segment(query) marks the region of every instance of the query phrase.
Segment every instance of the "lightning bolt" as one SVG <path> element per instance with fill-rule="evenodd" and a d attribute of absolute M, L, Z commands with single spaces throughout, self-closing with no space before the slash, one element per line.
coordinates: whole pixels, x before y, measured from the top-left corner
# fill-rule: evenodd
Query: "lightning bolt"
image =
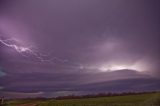
<path fill-rule="evenodd" d="M 23 56 L 27 56 L 23 54 L 28 54 L 34 56 L 41 61 L 46 61 L 42 58 L 41 54 L 37 53 L 30 47 L 19 46 L 17 43 L 18 43 L 18 40 L 16 39 L 11 39 L 13 38 L 9 39 L 4 39 L 0 38 L 0 43 L 3 44 L 3 45 L 13 49 L 17 52 L 23 55 Z"/>
<path fill-rule="evenodd" d="M 21 46 L 15 45 L 17 44 L 11 44 L 7 42 L 10 41 L 16 41 L 13 39 L 6 39 L 4 40 L 0 39 L 0 42 L 4 45 L 11 48 L 15 49 L 18 53 L 28 52 L 32 52 L 33 51 L 29 48 Z"/>
<path fill-rule="evenodd" d="M 38 61 L 42 62 L 57 63 L 57 62 L 60 63 L 64 64 L 65 63 L 69 63 L 67 64 L 72 66 L 72 68 L 76 68 L 82 66 L 80 65 L 72 62 L 67 59 L 64 59 L 57 57 L 48 58 L 51 56 L 44 54 L 40 53 L 39 51 L 35 50 L 35 47 L 34 49 L 32 45 L 32 47 L 30 46 L 31 47 L 21 46 L 19 45 L 20 41 L 14 38 L 5 39 L 0 36 L 0 43 L 7 47 L 8 47 L 15 50 L 15 51 L 23 56 L 28 57 L 32 56 L 33 57 L 37 59 Z"/>
<path fill-rule="evenodd" d="M 27 47 L 18 45 L 19 40 L 18 40 L 14 38 L 6 39 L 2 39 L 4 38 L 0 37 L 0 43 L 7 47 L 14 49 L 14 50 L 23 56 L 27 57 L 32 56 L 36 58 L 42 62 L 51 62 L 55 61 L 64 62 L 68 62 L 66 60 L 58 58 L 59 57 L 55 57 L 51 59 L 45 59 L 49 57 L 47 56 L 49 55 L 43 54 L 35 50 L 31 47 Z"/>

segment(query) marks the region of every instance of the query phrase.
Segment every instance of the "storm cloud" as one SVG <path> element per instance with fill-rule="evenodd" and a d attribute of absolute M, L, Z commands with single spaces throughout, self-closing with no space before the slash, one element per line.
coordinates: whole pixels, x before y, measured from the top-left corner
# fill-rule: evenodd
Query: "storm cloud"
<path fill-rule="evenodd" d="M 90 89 L 90 86 L 94 88 L 93 91 L 98 92 L 102 89 L 107 92 L 111 90 L 107 86 L 108 83 L 102 83 L 105 82 L 113 82 L 113 88 L 117 88 L 120 84 L 131 87 L 131 85 L 123 84 L 128 81 L 134 84 L 138 80 L 145 84 L 153 85 L 151 84 L 154 82 L 158 82 L 153 84 L 155 88 L 152 89 L 155 90 L 159 89 L 158 83 L 159 79 L 160 62 L 159 59 L 160 49 L 159 45 L 160 35 L 160 20 L 159 6 L 160 2 L 156 0 L 153 1 L 149 0 L 74 0 L 15 0 L 11 1 L 7 0 L 1 0 L 0 3 L 0 66 L 3 70 L 0 74 L 0 81 L 1 93 L 6 94 L 9 98 L 9 93 L 14 92 L 14 96 L 19 92 L 21 92 L 23 96 L 27 93 L 36 93 L 36 96 L 53 96 L 58 92 L 62 92 L 68 94 L 68 92 L 82 92 Z M 105 87 L 103 86 L 93 87 L 98 83 L 105 85 Z M 148 86 L 147 88 L 139 87 L 145 90 L 153 90 Z M 132 89 L 123 88 L 124 90 L 128 91 Z M 52 95 L 47 92 L 53 92 L 53 95 Z M 118 81 L 115 83 L 112 81 Z"/>

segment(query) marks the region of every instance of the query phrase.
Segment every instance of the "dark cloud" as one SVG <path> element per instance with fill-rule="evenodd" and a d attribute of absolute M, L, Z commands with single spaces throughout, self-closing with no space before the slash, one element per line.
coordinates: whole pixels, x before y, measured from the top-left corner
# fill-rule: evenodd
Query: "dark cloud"
<path fill-rule="evenodd" d="M 14 47 L 9 47 L 0 42 L 0 65 L 8 75 L 0 77 L 0 87 L 2 86 L 3 90 L 15 92 L 47 92 L 53 92 L 53 96 L 57 91 L 68 91 L 65 89 L 70 89 L 73 93 L 79 88 L 78 92 L 84 93 L 82 87 L 89 89 L 87 83 L 93 84 L 93 90 L 94 88 L 94 84 L 111 80 L 125 79 L 127 80 L 118 81 L 112 85 L 115 87 L 121 84 L 125 86 L 131 87 L 131 85 L 123 84 L 128 81 L 134 84 L 133 81 L 126 79 L 133 78 L 149 78 L 151 79 L 143 79 L 142 83 L 146 80 L 149 84 L 153 77 L 158 78 L 159 76 L 159 57 L 160 49 L 159 45 L 160 33 L 159 29 L 160 27 L 159 0 L 112 0 L 60 0 L 29 0 L 25 1 L 19 0 L 10 1 L 6 0 L 0 0 L 0 39 L 16 39 L 16 41 L 9 42 L 9 44 L 13 43 L 19 46 L 28 47 L 32 46 L 35 53 L 29 52 L 28 54 L 17 52 Z M 144 90 L 151 89 L 149 85 L 145 89 L 142 87 Z M 155 85 L 154 86 L 157 90 L 159 86 Z M 137 79 L 136 82 L 141 81 L 142 79 Z M 104 87 L 98 86 L 100 87 L 94 89 L 100 89 Z M 104 89 L 109 90 L 106 85 Z M 42 63 L 41 58 L 45 60 Z M 116 70 L 124 70 L 122 71 L 114 71 Z M 129 69 L 127 71 L 123 69 Z M 1 76 L 1 70 L 0 75 Z"/>
<path fill-rule="evenodd" d="M 0 67 L 0 77 L 2 77 L 6 75 L 6 74 Z"/>
<path fill-rule="evenodd" d="M 84 91 L 82 90 L 84 89 L 88 90 L 89 85 L 96 85 L 96 83 L 99 83 L 107 81 L 118 80 L 122 80 L 119 84 L 122 84 L 126 82 L 126 80 L 133 79 L 137 79 L 141 78 L 145 80 L 146 78 L 148 79 L 152 79 L 152 77 L 147 75 L 139 74 L 141 73 L 131 70 L 121 70 L 113 72 L 95 73 L 78 72 L 66 73 L 59 73 L 55 72 L 51 73 L 26 73 L 14 75 L 9 75 L 0 79 L 2 80 L 0 81 L 1 85 L 5 87 L 3 90 L 5 91 L 20 92 L 41 92 L 39 91 L 48 92 L 67 91 L 75 91 L 75 89 Z M 98 90 L 101 89 L 106 89 L 104 88 L 100 88 L 99 86 L 99 89 L 96 88 L 94 88 Z M 125 82 L 123 82 L 123 78 L 124 80 L 125 78 Z M 115 84 L 114 86 L 118 86 L 116 88 L 119 86 Z M 109 84 L 105 84 L 107 87 L 108 85 Z M 110 83 L 109 85 L 111 85 L 113 85 Z"/>

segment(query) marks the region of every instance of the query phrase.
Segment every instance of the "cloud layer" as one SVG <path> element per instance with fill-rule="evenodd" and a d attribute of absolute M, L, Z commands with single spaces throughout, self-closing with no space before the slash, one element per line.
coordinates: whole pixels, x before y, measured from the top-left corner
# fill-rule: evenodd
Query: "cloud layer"
<path fill-rule="evenodd" d="M 4 70 L 0 72 L 0 87 L 1 93 L 4 92 L 16 92 L 15 95 L 19 92 L 24 93 L 35 93 L 40 92 L 40 96 L 44 95 L 52 96 L 62 94 L 67 94 L 70 92 L 76 92 L 83 93 L 89 89 L 90 83 L 94 89 L 93 91 L 104 89 L 109 92 L 110 90 L 104 82 L 105 87 L 98 86 L 94 88 L 95 84 L 103 82 L 116 80 L 116 83 L 110 84 L 115 88 L 120 84 L 131 87 L 131 85 L 123 84 L 126 82 L 134 83 L 134 81 L 126 79 L 136 79 L 136 82 L 141 81 L 148 87 L 138 87 L 147 90 L 151 90 L 150 85 L 154 81 L 158 82 L 159 72 L 160 67 L 159 66 L 159 37 L 160 34 L 159 29 L 160 25 L 159 2 L 158 0 L 153 1 L 147 0 L 136 1 L 132 0 L 86 0 L 53 0 L 30 0 L 24 1 L 16 0 L 12 1 L 4 0 L 0 0 L 0 39 L 4 40 L 7 39 L 15 39 L 19 41 L 17 45 L 25 47 L 32 47 L 33 51 L 42 59 L 35 58 L 35 55 L 32 55 L 23 53 L 21 54 L 12 48 L 7 47 L 0 42 L 0 66 Z M 154 86 L 153 90 L 158 89 L 159 88 L 158 83 L 153 83 Z M 9 43 L 13 44 L 16 43 L 12 41 Z M 42 63 L 41 59 L 45 60 Z M 5 95 L 9 96 L 8 93 Z"/>

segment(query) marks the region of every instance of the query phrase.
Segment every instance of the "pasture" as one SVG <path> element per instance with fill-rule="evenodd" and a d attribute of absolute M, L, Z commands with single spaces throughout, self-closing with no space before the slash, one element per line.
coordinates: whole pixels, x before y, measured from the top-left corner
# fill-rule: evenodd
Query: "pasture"
<path fill-rule="evenodd" d="M 56 99 L 40 100 L 14 100 L 8 101 L 6 102 L 6 106 L 160 106 L 160 93 L 150 93 L 148 94 L 129 95 L 119 96 L 103 97 L 91 98 L 73 99 L 55 100 Z"/>

